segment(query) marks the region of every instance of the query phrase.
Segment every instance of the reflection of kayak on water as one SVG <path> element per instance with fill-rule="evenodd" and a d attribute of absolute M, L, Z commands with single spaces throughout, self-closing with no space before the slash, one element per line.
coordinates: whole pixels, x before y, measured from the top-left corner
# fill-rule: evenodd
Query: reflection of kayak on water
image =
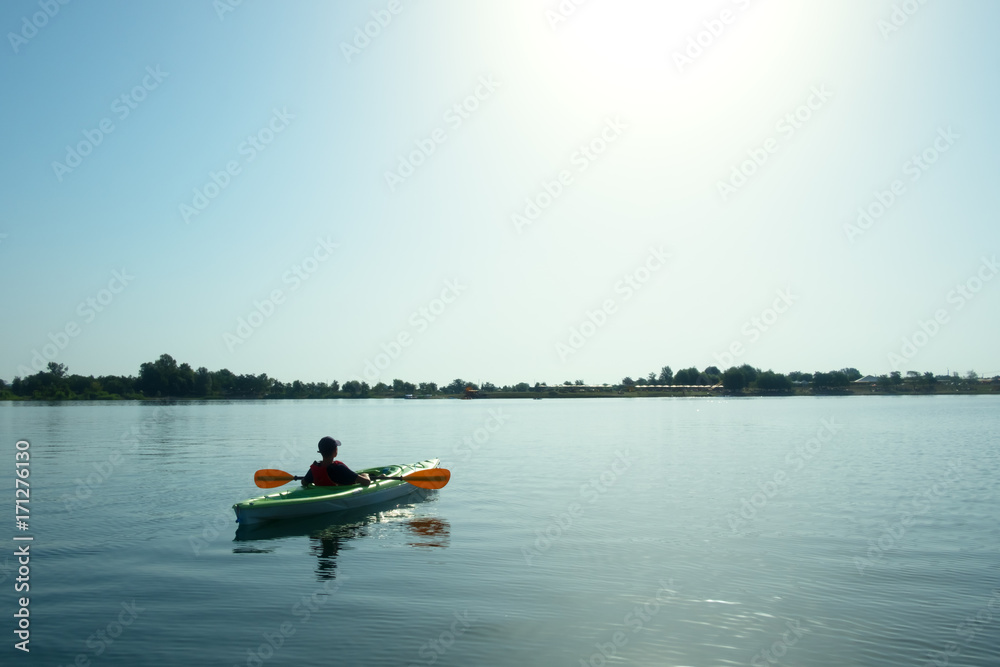
<path fill-rule="evenodd" d="M 435 496 L 426 494 L 413 494 L 403 498 L 331 514 L 296 518 L 279 521 L 271 521 L 238 525 L 233 540 L 239 542 L 261 542 L 299 536 L 305 536 L 317 539 L 348 539 L 364 536 L 369 529 L 382 525 L 402 524 L 411 530 L 415 536 L 420 537 L 427 534 L 425 524 L 429 521 L 441 521 L 445 537 L 450 527 L 447 521 L 414 517 L 414 508 L 426 501 L 433 501 Z"/>
<path fill-rule="evenodd" d="M 392 501 L 330 515 L 239 525 L 236 531 L 234 553 L 270 553 L 279 547 L 278 540 L 299 537 L 308 537 L 309 552 L 318 558 L 317 575 L 320 579 L 331 580 L 336 577 L 337 560 L 342 549 L 350 549 L 353 541 L 373 534 L 377 538 L 387 531 L 397 534 L 393 544 L 402 545 L 400 526 L 409 533 L 406 545 L 419 548 L 448 547 L 450 538 L 450 523 L 445 519 L 414 516 L 415 509 L 426 500 L 433 500 L 433 496 L 411 495 L 402 501 Z"/>
<path fill-rule="evenodd" d="M 374 478 L 381 475 L 392 479 L 374 479 L 369 486 L 356 485 L 340 486 L 307 486 L 249 499 L 235 504 L 233 508 L 239 524 L 246 524 L 340 512 L 398 499 L 417 491 L 419 481 L 405 481 L 406 476 L 414 477 L 414 473 L 427 477 L 439 463 L 439 459 L 431 459 L 408 465 L 394 465 L 363 470 L 358 472 L 368 473 Z M 281 473 L 281 471 L 258 471 L 258 486 L 263 473 Z M 281 483 L 294 480 L 289 474 L 287 479 L 281 480 L 280 476 L 272 476 Z M 444 484 L 438 483 L 433 488 L 439 488 Z"/>

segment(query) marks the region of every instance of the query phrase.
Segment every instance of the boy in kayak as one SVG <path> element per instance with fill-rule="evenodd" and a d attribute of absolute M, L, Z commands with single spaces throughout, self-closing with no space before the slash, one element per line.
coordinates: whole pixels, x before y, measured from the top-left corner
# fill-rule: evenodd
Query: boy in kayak
<path fill-rule="evenodd" d="M 341 462 L 335 460 L 338 448 L 342 442 L 326 435 L 318 442 L 318 450 L 323 457 L 321 462 L 313 462 L 309 470 L 301 480 L 303 486 L 314 484 L 321 486 L 333 486 L 359 484 L 367 486 L 372 483 L 367 473 L 357 474 Z"/>

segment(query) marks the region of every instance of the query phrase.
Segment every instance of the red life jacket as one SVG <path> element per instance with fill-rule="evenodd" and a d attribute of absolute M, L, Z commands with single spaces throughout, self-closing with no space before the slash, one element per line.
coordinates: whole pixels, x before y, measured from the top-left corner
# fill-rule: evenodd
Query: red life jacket
<path fill-rule="evenodd" d="M 319 462 L 315 462 L 309 467 L 312 473 L 314 485 L 323 486 L 336 486 L 338 485 L 330 478 L 326 467 Z M 341 463 L 338 461 L 334 461 L 334 463 Z"/>

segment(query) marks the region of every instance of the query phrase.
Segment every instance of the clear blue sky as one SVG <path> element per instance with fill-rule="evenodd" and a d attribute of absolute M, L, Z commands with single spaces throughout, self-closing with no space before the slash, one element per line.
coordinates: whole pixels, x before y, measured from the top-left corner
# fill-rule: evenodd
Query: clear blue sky
<path fill-rule="evenodd" d="M 13 0 L 0 5 L 3 140 L 0 155 L 0 256 L 5 276 L 0 377 L 10 380 L 40 355 L 82 374 L 131 374 L 164 352 L 195 366 L 290 379 L 533 382 L 613 382 L 659 369 L 747 363 L 784 372 L 856 367 L 864 373 L 917 370 L 999 373 L 1000 300 L 998 203 L 1000 78 L 1000 4 L 987 0 L 947 2 L 756 0 L 697 2 L 591 0 L 564 17 L 552 1 L 245 2 L 46 2 Z"/>

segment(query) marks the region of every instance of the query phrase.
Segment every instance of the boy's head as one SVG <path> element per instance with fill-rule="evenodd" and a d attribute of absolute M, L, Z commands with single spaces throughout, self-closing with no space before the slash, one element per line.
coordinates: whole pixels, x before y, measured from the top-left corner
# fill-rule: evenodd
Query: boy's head
<path fill-rule="evenodd" d="M 327 456 L 336 455 L 337 450 L 341 443 L 337 440 L 329 436 L 325 436 L 319 441 L 318 448 L 319 452 L 325 457 Z"/>

